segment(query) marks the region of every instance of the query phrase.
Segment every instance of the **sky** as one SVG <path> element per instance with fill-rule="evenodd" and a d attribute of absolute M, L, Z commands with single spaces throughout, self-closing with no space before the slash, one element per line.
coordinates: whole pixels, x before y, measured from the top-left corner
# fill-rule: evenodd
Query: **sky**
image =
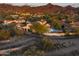
<path fill-rule="evenodd" d="M 10 3 L 10 4 L 19 6 L 28 5 L 33 7 L 45 5 L 48 3 Z M 52 4 L 61 6 L 65 7 L 64 6 L 70 5 L 74 7 L 79 7 L 79 3 L 52 3 Z"/>

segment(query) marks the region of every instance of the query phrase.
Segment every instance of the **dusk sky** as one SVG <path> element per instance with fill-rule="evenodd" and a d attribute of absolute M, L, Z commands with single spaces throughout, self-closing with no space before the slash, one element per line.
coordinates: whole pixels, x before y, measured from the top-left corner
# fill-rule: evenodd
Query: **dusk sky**
<path fill-rule="evenodd" d="M 16 5 L 20 6 L 27 5 L 35 7 L 36 6 L 46 5 L 48 3 L 11 3 L 12 5 Z M 55 5 L 65 6 L 70 5 L 74 7 L 79 7 L 79 3 L 51 3 Z"/>

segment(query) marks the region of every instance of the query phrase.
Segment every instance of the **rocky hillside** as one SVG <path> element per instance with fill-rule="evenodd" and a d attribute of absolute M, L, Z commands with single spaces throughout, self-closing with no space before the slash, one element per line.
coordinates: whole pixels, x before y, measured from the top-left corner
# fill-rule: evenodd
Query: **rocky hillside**
<path fill-rule="evenodd" d="M 77 8 L 75 8 L 71 6 L 61 7 L 63 6 L 54 5 L 50 3 L 49 4 L 42 6 L 35 7 L 31 7 L 26 5 L 22 6 L 14 6 L 7 4 L 0 4 L 0 12 L 3 12 L 1 11 L 6 12 L 24 12 L 35 13 L 39 13 L 37 14 L 41 13 L 39 14 L 44 13 L 56 13 L 60 11 L 61 12 L 68 13 L 73 14 L 71 13 L 76 13 L 77 12 Z"/>

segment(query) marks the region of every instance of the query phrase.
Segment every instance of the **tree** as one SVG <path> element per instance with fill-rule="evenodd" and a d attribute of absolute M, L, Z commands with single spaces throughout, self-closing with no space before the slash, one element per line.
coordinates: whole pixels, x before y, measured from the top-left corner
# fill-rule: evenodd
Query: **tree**
<path fill-rule="evenodd" d="M 8 15 L 4 12 L 0 12 L 0 18 L 1 20 L 5 20 L 5 17 Z"/>
<path fill-rule="evenodd" d="M 61 25 L 62 27 L 62 25 L 59 20 L 53 20 L 52 23 L 53 23 L 53 27 L 56 29 L 62 29 Z"/>
<path fill-rule="evenodd" d="M 31 22 L 35 22 L 40 20 L 40 18 L 36 16 L 35 17 L 31 16 L 26 19 L 27 22 L 27 20 Z"/>
<path fill-rule="evenodd" d="M 48 22 L 46 23 L 50 23 L 51 25 L 52 18 L 51 20 L 51 15 L 47 14 L 46 13 L 43 17 L 44 20 Z"/>
<path fill-rule="evenodd" d="M 4 18 L 7 20 L 13 20 L 15 19 L 11 16 L 9 15 Z"/>
<path fill-rule="evenodd" d="M 36 32 L 34 33 L 41 34 L 42 34 L 49 31 L 49 29 L 44 23 L 43 25 L 37 22 L 35 23 L 33 23 L 32 27 L 30 28 Z"/>

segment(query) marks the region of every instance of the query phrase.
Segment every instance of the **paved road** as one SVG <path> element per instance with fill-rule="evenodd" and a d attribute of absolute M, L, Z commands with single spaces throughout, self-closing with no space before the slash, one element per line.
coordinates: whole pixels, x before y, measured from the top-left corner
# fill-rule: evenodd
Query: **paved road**
<path fill-rule="evenodd" d="M 28 37 L 28 39 L 25 35 L 24 37 L 18 38 L 17 40 L 13 40 L 11 41 L 5 42 L 5 45 L 4 42 L 0 44 L 0 54 L 6 54 L 12 51 L 19 50 L 30 45 L 31 45 L 33 44 L 31 43 L 36 41 L 36 37 Z M 75 38 L 71 39 L 62 39 L 65 37 L 52 37 L 54 38 L 50 37 L 51 38 L 55 40 L 59 40 L 57 41 L 60 42 L 60 43 L 70 41 L 75 43 L 77 45 L 70 46 L 72 47 L 64 48 L 50 52 L 45 55 L 62 55 L 70 52 L 74 50 L 79 49 L 79 45 L 78 47 L 79 43 L 79 38 L 73 39 Z"/>
<path fill-rule="evenodd" d="M 21 49 L 28 46 L 33 44 L 33 42 L 37 39 L 34 37 L 28 38 L 24 37 L 22 38 L 17 41 L 7 43 L 3 45 L 0 45 L 0 54 L 6 54 L 8 51 L 8 53 L 12 51 Z"/>
<path fill-rule="evenodd" d="M 22 39 L 17 39 L 17 40 L 12 42 L 12 41 L 4 44 L 0 44 L 0 50 L 10 48 L 16 47 L 29 43 L 30 41 L 34 41 L 35 39 L 35 37 L 30 37 L 32 38 L 28 37 L 30 38 L 24 37 L 20 38 Z"/>
<path fill-rule="evenodd" d="M 31 42 L 34 42 L 32 41 L 28 43 L 24 45 L 18 47 L 5 49 L 1 50 L 0 51 L 0 55 L 6 55 L 13 51 L 17 51 L 29 46 L 33 44 Z"/>

